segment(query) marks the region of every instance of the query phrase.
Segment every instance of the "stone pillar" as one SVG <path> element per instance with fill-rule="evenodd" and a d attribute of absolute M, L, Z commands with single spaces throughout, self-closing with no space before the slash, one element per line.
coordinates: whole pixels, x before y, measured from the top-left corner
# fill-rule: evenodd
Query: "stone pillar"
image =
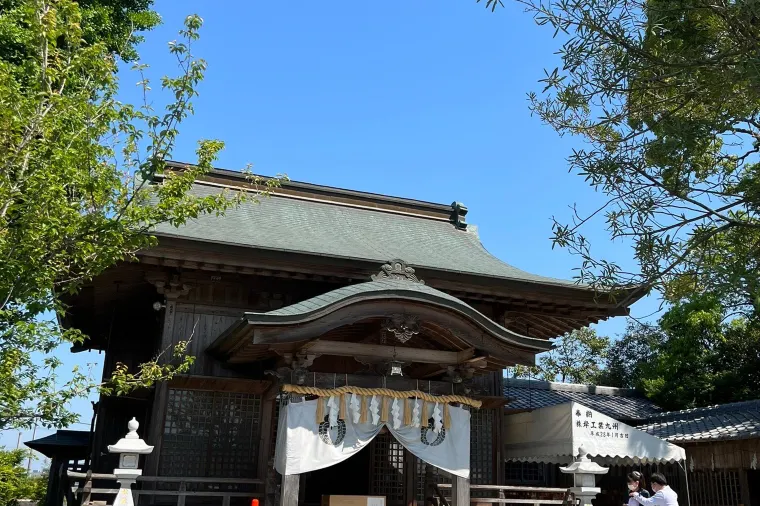
<path fill-rule="evenodd" d="M 125 437 L 121 439 L 114 445 L 108 445 L 108 452 L 113 453 L 120 454 L 119 465 L 113 472 L 120 487 L 116 497 L 112 506 L 134 506 L 134 502 L 131 487 L 136 481 L 137 477 L 141 476 L 142 471 L 139 467 L 139 456 L 142 454 L 148 455 L 153 451 L 153 447 L 146 444 L 143 439 L 139 438 L 137 431 L 139 424 L 134 417 L 128 424 L 129 431 Z"/>
<path fill-rule="evenodd" d="M 574 486 L 569 489 L 579 501 L 580 506 L 591 506 L 594 498 L 601 492 L 600 488 L 596 487 L 595 479 L 595 475 L 600 474 L 606 474 L 610 469 L 602 467 L 590 460 L 588 454 L 583 447 L 581 447 L 577 458 L 572 464 L 566 467 L 560 467 L 560 471 L 567 474 L 573 474 L 574 478 Z"/>

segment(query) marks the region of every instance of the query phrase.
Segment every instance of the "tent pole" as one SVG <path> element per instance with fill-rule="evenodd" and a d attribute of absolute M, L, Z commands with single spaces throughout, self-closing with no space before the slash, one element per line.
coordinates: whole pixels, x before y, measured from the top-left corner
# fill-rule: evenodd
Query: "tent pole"
<path fill-rule="evenodd" d="M 686 465 L 686 461 L 685 459 L 682 461 L 678 461 L 679 466 L 684 470 L 685 478 L 686 489 L 687 499 L 687 506 L 690 506 L 690 494 L 688 476 L 688 470 Z"/>

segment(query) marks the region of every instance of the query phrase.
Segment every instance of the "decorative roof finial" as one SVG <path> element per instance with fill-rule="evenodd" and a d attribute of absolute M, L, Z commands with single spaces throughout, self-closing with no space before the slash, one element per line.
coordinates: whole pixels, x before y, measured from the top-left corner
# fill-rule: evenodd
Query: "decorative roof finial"
<path fill-rule="evenodd" d="M 381 270 L 378 274 L 372 275 L 371 280 L 376 281 L 387 279 L 391 279 L 404 280 L 420 284 L 424 284 L 424 281 L 418 279 L 415 273 L 415 268 L 409 267 L 405 261 L 398 259 L 393 259 L 389 263 L 382 265 Z"/>
<path fill-rule="evenodd" d="M 459 202 L 454 202 L 451 204 L 452 210 L 452 221 L 457 229 L 462 230 L 467 230 L 467 223 L 465 217 L 469 209 L 463 204 Z"/>

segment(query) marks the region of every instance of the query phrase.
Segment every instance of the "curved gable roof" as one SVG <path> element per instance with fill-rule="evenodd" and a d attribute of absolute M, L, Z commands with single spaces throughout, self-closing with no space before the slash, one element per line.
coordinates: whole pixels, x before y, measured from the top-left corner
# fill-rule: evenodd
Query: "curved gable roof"
<path fill-rule="evenodd" d="M 487 333 L 508 343 L 543 351 L 551 349 L 551 343 L 545 340 L 520 335 L 503 327 L 458 298 L 421 283 L 398 279 L 379 279 L 373 281 L 346 286 L 292 305 L 265 313 L 245 313 L 244 317 L 250 325 L 293 325 L 315 320 L 327 314 L 355 303 L 379 299 L 405 300 L 435 305 L 457 313 L 474 323 Z"/>
<path fill-rule="evenodd" d="M 534 355 L 553 347 L 549 341 L 520 335 L 502 326 L 459 299 L 416 280 L 410 267 L 409 272 L 413 280 L 381 275 L 369 282 L 346 286 L 286 307 L 263 313 L 248 312 L 219 336 L 205 351 L 222 360 L 242 361 L 233 357 L 241 353 L 247 356 L 249 350 L 258 357 L 272 347 L 293 346 L 318 338 L 334 329 L 351 325 L 370 318 L 401 312 L 417 316 L 422 320 L 434 322 L 448 329 L 460 340 L 472 349 L 481 350 L 496 357 L 533 361 Z"/>

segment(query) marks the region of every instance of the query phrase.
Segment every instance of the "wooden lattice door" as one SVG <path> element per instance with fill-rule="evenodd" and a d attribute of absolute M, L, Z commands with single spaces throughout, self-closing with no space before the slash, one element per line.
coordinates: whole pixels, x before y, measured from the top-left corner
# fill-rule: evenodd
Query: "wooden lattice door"
<path fill-rule="evenodd" d="M 404 455 L 405 449 L 389 432 L 378 434 L 370 444 L 370 495 L 386 497 L 386 505 L 391 506 L 402 506 L 405 502 L 405 483 L 404 476 L 405 460 Z"/>

